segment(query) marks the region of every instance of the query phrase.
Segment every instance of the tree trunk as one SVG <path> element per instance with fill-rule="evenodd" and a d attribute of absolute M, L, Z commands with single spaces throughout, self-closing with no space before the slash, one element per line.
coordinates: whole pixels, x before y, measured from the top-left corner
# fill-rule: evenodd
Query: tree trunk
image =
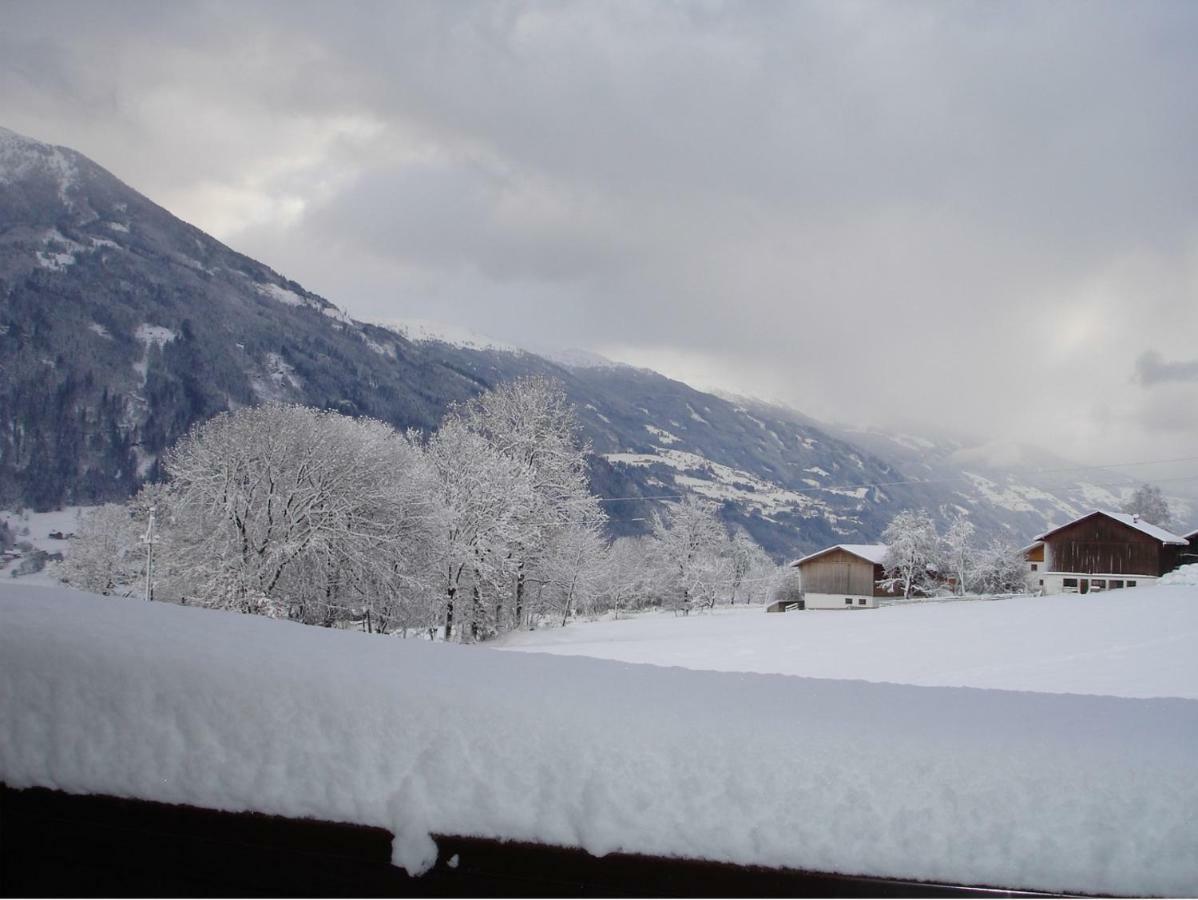
<path fill-rule="evenodd" d="M 456 591 L 456 586 L 450 586 L 447 590 L 447 601 L 445 623 L 445 630 L 444 639 L 447 641 L 451 640 L 454 621 L 454 599 Z"/>
<path fill-rule="evenodd" d="M 515 628 L 518 629 L 523 625 L 525 581 L 524 561 L 521 561 L 517 567 L 517 571 L 514 595 Z"/>
<path fill-rule="evenodd" d="M 480 576 L 478 570 L 475 570 L 475 574 L 474 583 L 472 589 L 472 601 L 471 632 L 472 640 L 476 641 L 480 640 L 481 629 L 480 626 L 480 619 L 482 611 L 482 603 L 479 585 Z"/>

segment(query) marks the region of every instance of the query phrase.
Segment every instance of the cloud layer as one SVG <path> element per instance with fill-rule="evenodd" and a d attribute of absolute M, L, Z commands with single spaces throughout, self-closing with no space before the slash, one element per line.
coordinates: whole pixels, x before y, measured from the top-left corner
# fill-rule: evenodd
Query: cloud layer
<path fill-rule="evenodd" d="M 0 41 L 0 123 L 83 151 L 170 209 L 366 318 L 422 317 L 458 322 L 511 343 L 592 348 L 699 383 L 783 400 L 818 416 L 845 421 L 936 423 L 989 438 L 1024 439 L 1091 462 L 1176 456 L 1198 445 L 1198 383 L 1164 358 L 1193 359 L 1198 335 L 1198 95 L 1198 7 L 1181 3 L 827 4 L 410 2 L 352 4 L 29 4 L 8 9 Z"/>

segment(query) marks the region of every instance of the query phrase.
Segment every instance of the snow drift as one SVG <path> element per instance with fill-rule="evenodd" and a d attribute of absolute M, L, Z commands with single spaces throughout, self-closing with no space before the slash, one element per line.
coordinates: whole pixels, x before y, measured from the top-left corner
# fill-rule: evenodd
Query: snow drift
<path fill-rule="evenodd" d="M 1198 785 L 1192 752 L 1198 744 L 1198 701 L 1039 694 L 694 671 L 426 643 L 313 628 L 256 617 L 45 589 L 0 586 L 0 779 L 14 787 L 33 786 L 384 826 L 395 834 L 394 861 L 415 873 L 432 864 L 434 832 L 580 846 L 596 854 L 619 850 L 838 872 L 1072 891 L 1182 895 L 1198 893 Z"/>

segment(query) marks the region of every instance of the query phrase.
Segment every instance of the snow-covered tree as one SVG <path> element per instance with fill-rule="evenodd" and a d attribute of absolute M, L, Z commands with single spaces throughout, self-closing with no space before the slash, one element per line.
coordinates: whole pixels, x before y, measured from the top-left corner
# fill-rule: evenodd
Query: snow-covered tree
<path fill-rule="evenodd" d="M 687 612 L 694 606 L 713 606 L 730 580 L 730 568 L 722 550 L 729 537 L 717 517 L 717 504 L 688 494 L 679 502 L 670 505 L 668 524 L 659 519 L 654 524 L 653 534 L 657 541 L 657 553 L 667 600 L 675 610 Z"/>
<path fill-rule="evenodd" d="M 729 602 L 734 605 L 740 597 L 748 604 L 760 601 L 768 595 L 776 574 L 777 566 L 765 551 L 745 532 L 741 531 L 726 545 L 725 553 L 729 561 Z"/>
<path fill-rule="evenodd" d="M 528 621 L 526 597 L 528 581 L 542 554 L 552 547 L 565 546 L 555 532 L 562 530 L 596 531 L 606 519 L 596 498 L 588 492 L 586 459 L 589 449 L 579 438 L 575 411 L 559 381 L 541 376 L 527 376 L 503 383 L 479 396 L 455 415 L 466 429 L 482 437 L 499 455 L 513 462 L 528 481 L 532 503 L 522 537 L 509 544 L 509 565 L 514 573 L 511 590 L 510 619 L 516 628 Z M 555 578 L 562 573 L 555 568 Z"/>
<path fill-rule="evenodd" d="M 591 614 L 603 588 L 607 553 L 606 542 L 597 524 L 584 521 L 555 529 L 549 544 L 538 563 L 536 570 L 538 580 L 544 583 L 564 626 L 575 612 Z"/>
<path fill-rule="evenodd" d="M 167 477 L 160 558 L 163 587 L 183 601 L 329 624 L 376 600 L 380 595 L 399 590 L 410 565 L 398 557 L 423 541 L 432 512 L 421 456 L 387 424 L 299 407 L 266 406 L 221 414 L 195 428 L 166 455 L 164 466 Z"/>
<path fill-rule="evenodd" d="M 612 611 L 617 618 L 626 610 L 643 608 L 656 597 L 654 562 L 655 541 L 650 536 L 618 537 L 607 550 L 606 563 L 601 573 L 601 598 L 606 608 Z"/>
<path fill-rule="evenodd" d="M 1163 527 L 1168 527 L 1171 520 L 1171 512 L 1164 496 L 1159 487 L 1145 483 L 1136 489 L 1123 506 L 1123 512 L 1136 515 L 1145 521 Z"/>
<path fill-rule="evenodd" d="M 942 539 L 941 559 L 947 574 L 952 576 L 956 584 L 956 594 L 962 595 L 968 592 L 973 585 L 975 564 L 977 552 L 972 542 L 976 527 L 963 513 L 957 513 L 950 523 Z"/>
<path fill-rule="evenodd" d="M 883 562 L 885 579 L 883 585 L 889 589 L 901 589 L 904 597 L 909 599 L 914 591 L 929 589 L 933 580 L 932 575 L 938 560 L 939 540 L 934 523 L 925 511 L 904 510 L 896 514 L 883 533 L 882 538 L 888 549 Z"/>
<path fill-rule="evenodd" d="M 1013 543 L 999 539 L 977 554 L 975 574 L 977 589 L 986 593 L 1013 593 L 1027 590 L 1028 569 L 1022 551 Z"/>
<path fill-rule="evenodd" d="M 769 584 L 767 597 L 771 603 L 779 601 L 790 602 L 797 602 L 803 599 L 801 574 L 798 568 L 787 566 L 782 566 L 777 568 Z"/>
<path fill-rule="evenodd" d="M 488 607 L 483 594 L 502 585 L 504 574 L 516 576 L 518 563 L 513 561 L 513 549 L 530 546 L 540 526 L 531 515 L 539 509 L 528 468 L 500 452 L 484 437 L 471 429 L 459 415 L 451 413 L 427 443 L 427 455 L 435 474 L 441 521 L 436 553 L 443 603 L 445 639 L 480 639 L 494 633 L 505 619 L 501 600 Z M 463 604 L 463 588 L 470 590 L 470 604 Z"/>
<path fill-rule="evenodd" d="M 57 571 L 62 580 L 82 590 L 108 595 L 123 588 L 132 592 L 143 575 L 145 546 L 140 540 L 143 529 L 133 519 L 129 508 L 123 504 L 107 504 L 85 511 L 82 515 L 69 551 Z"/>

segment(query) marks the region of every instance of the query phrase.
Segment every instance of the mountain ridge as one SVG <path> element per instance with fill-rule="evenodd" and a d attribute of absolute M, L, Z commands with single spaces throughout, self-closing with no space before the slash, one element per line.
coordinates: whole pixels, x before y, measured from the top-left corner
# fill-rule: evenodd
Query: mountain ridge
<path fill-rule="evenodd" d="M 694 493 L 718 501 L 726 523 L 746 530 L 779 560 L 831 543 L 875 541 L 895 511 L 922 505 L 943 521 L 957 509 L 969 512 L 983 533 L 1021 539 L 1077 508 L 1072 502 L 1029 487 L 1004 506 L 1005 485 L 995 479 L 963 491 L 932 484 L 927 476 L 943 461 L 925 462 L 912 478 L 912 463 L 787 408 L 703 392 L 650 370 L 595 363 L 595 354 L 562 354 L 557 361 L 535 353 L 450 341 L 354 320 L 335 304 L 177 218 L 78 152 L 0 131 L 0 362 L 7 376 L 0 388 L 0 505 L 23 503 L 39 508 L 123 498 L 160 474 L 161 453 L 193 424 L 225 409 L 267 402 L 293 402 L 378 418 L 401 428 L 432 429 L 450 406 L 520 374 L 558 377 L 578 409 L 581 431 L 592 447 L 591 487 L 608 501 L 612 535 L 643 533 L 668 496 Z"/>

